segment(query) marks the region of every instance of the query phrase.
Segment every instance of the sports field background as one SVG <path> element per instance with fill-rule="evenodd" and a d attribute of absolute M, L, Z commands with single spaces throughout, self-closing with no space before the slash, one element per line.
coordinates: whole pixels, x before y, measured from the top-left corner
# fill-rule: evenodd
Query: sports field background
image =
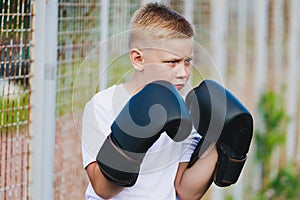
<path fill-rule="evenodd" d="M 46 1 L 34 0 L 3 0 L 0 4 L 0 22 L 1 26 L 0 51 L 1 58 L 0 79 L 0 199 L 7 200 L 47 199 L 62 200 L 84 199 L 84 194 L 88 181 L 82 166 L 81 155 L 81 118 L 84 105 L 94 93 L 111 85 L 126 80 L 132 72 L 127 54 L 126 30 L 131 16 L 137 8 L 149 1 L 117 0 L 50 0 Z M 249 156 L 241 177 L 236 185 L 224 189 L 212 186 L 204 199 L 255 199 L 266 179 L 275 177 L 280 168 L 292 162 L 296 175 L 299 176 L 300 150 L 300 89 L 299 85 L 300 51 L 300 2 L 295 0 L 164 0 L 169 6 L 185 16 L 196 26 L 195 49 L 193 62 L 194 68 L 190 87 L 196 86 L 205 78 L 212 78 L 222 83 L 242 101 L 254 115 L 256 132 L 262 132 L 266 129 L 263 116 L 258 106 L 260 97 L 269 91 L 273 91 L 283 99 L 284 110 L 290 119 L 282 134 L 286 137 L 285 142 L 275 150 L 268 163 L 259 164 L 255 160 L 255 142 L 251 146 Z M 272 165 L 271 177 L 264 177 L 262 167 Z M 276 191 L 268 191 L 272 197 Z M 300 190 L 295 182 L 296 191 Z"/>

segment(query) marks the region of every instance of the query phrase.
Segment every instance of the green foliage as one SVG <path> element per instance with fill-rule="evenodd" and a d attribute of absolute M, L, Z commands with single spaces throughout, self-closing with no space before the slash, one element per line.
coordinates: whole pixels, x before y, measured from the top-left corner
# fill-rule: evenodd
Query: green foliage
<path fill-rule="evenodd" d="M 281 168 L 276 172 L 274 176 L 271 175 L 271 171 L 272 167 L 270 161 L 275 148 L 282 146 L 285 142 L 286 129 L 289 122 L 289 118 L 285 110 L 284 104 L 283 93 L 278 94 L 273 91 L 268 91 L 261 96 L 258 106 L 259 112 L 261 116 L 262 127 L 261 130 L 256 130 L 255 138 L 256 144 L 256 157 L 259 162 L 263 164 L 263 182 L 261 190 L 257 195 L 255 199 L 259 199 L 263 200 L 268 199 L 274 200 L 289 199 L 295 199 L 299 198 L 300 194 L 300 175 L 299 170 L 296 169 L 295 165 L 289 163 Z"/>
<path fill-rule="evenodd" d="M 263 130 L 256 130 L 255 135 L 255 139 L 257 148 L 256 155 L 257 159 L 261 162 L 269 161 L 273 151 L 276 147 L 281 145 L 285 143 L 285 132 L 289 119 L 285 110 L 284 105 L 283 96 L 278 94 L 273 91 L 268 91 L 261 96 L 258 106 L 259 111 L 261 115 L 263 124 Z"/>
<path fill-rule="evenodd" d="M 260 131 L 256 131 L 255 135 L 255 139 L 257 148 L 256 155 L 257 159 L 261 162 L 265 161 L 269 161 L 273 151 L 277 146 L 283 144 L 285 141 L 285 135 L 281 134 L 273 134 L 270 132 L 267 133 L 269 134 L 262 134 L 258 132 Z"/>
<path fill-rule="evenodd" d="M 270 199 L 287 199 L 291 200 L 294 199 L 298 199 L 300 195 L 300 189 L 299 191 L 300 183 L 300 173 L 295 170 L 295 166 L 293 165 L 289 165 L 291 166 L 286 166 L 285 168 L 281 168 L 275 178 L 270 181 L 268 185 L 268 190 L 271 191 L 266 193 L 270 194 L 269 200 Z"/>
<path fill-rule="evenodd" d="M 4 130 L 9 130 L 14 126 L 21 124 L 25 121 L 28 121 L 28 111 L 29 101 L 28 94 L 23 94 L 13 99 L 6 98 L 2 98 L 0 104 L 0 108 L 1 112 L 0 115 L 0 129 Z"/>

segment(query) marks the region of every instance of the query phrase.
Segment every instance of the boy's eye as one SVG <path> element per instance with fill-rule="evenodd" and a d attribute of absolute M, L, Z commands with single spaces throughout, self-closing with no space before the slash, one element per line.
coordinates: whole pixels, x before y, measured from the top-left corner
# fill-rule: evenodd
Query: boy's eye
<path fill-rule="evenodd" d="M 190 67 L 191 63 L 192 60 L 190 59 L 188 59 L 184 61 L 184 63 L 186 67 Z"/>
<path fill-rule="evenodd" d="M 191 62 L 191 59 L 187 59 L 186 58 L 185 63 L 189 63 L 188 64 Z"/>
<path fill-rule="evenodd" d="M 163 62 L 165 63 L 169 66 L 171 67 L 175 67 L 177 65 L 178 61 L 176 60 L 168 60 Z"/>
<path fill-rule="evenodd" d="M 184 60 L 168 60 L 163 62 L 171 66 L 172 67 L 176 66 L 177 64 L 183 61 Z M 185 65 L 190 65 L 192 59 L 185 59 L 184 62 Z"/>
<path fill-rule="evenodd" d="M 172 61 L 167 61 L 167 63 L 172 64 L 174 64 L 178 62 L 177 60 L 170 60 Z"/>

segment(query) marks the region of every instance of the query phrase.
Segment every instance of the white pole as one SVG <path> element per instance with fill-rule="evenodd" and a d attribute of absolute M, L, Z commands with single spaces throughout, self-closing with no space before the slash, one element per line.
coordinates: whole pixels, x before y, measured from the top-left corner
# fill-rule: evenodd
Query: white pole
<path fill-rule="evenodd" d="M 217 79 L 219 79 L 225 83 L 226 78 L 227 64 L 227 50 L 226 46 L 227 28 L 228 22 L 227 24 L 228 14 L 228 4 L 227 0 L 212 0 L 211 3 L 211 15 L 212 15 L 210 35 L 211 35 L 212 58 L 216 64 L 219 74 L 215 74 Z M 215 200 L 216 199 L 220 200 L 224 199 L 223 191 L 222 188 L 216 187 L 214 184 L 212 188 L 211 199 Z"/>
<path fill-rule="evenodd" d="M 194 0 L 184 0 L 184 9 L 183 14 L 186 19 L 192 24 L 194 23 Z M 192 73 L 190 78 L 189 81 L 189 85 L 192 85 L 193 79 L 193 73 Z"/>
<path fill-rule="evenodd" d="M 46 5 L 45 1 L 36 1 L 34 6 L 35 10 L 32 11 L 36 14 L 33 18 L 33 25 L 35 30 L 33 33 L 33 40 L 34 48 L 31 49 L 33 62 L 31 68 L 31 73 L 35 75 L 30 79 L 32 91 L 31 100 L 32 103 L 30 130 L 32 137 L 30 149 L 30 163 L 31 169 L 29 170 L 30 184 L 30 199 L 37 200 L 42 198 L 42 188 L 43 184 L 42 177 L 42 165 L 43 155 L 41 151 L 42 147 L 43 134 L 41 134 L 44 129 L 43 126 L 43 107 L 44 97 L 43 93 L 44 87 L 44 68 L 45 50 L 44 46 L 45 36 L 45 21 Z"/>
<path fill-rule="evenodd" d="M 273 39 L 272 44 L 273 50 L 272 54 L 273 58 L 272 60 L 273 62 L 271 68 L 273 67 L 273 86 L 275 90 L 276 91 L 280 91 L 283 82 L 282 81 L 282 77 L 280 73 L 283 68 L 283 41 L 284 37 L 283 32 L 284 25 L 283 12 L 283 0 L 275 0 L 273 3 L 273 11 L 274 15 L 271 22 L 273 26 L 274 27 L 272 31 L 274 35 L 273 34 Z M 271 163 L 272 167 L 271 172 L 271 177 L 273 177 L 278 173 L 280 161 L 280 148 L 278 147 L 274 149 L 274 152 L 271 158 Z"/>
<path fill-rule="evenodd" d="M 109 52 L 108 51 L 108 47 L 109 27 L 109 0 L 100 0 L 101 8 L 100 22 L 101 24 L 100 28 L 101 28 L 100 32 L 101 34 L 100 49 L 100 53 L 99 78 L 99 90 L 102 90 L 106 88 L 107 86 L 108 80 L 106 68 L 107 68 Z"/>
<path fill-rule="evenodd" d="M 254 22 L 255 28 L 254 26 L 255 34 L 255 78 L 256 76 L 255 85 L 256 83 L 255 88 L 256 98 L 259 98 L 260 96 L 264 91 L 266 86 L 267 78 L 267 26 L 268 14 L 267 1 L 265 0 L 255 0 L 254 3 L 255 4 L 254 11 Z"/>
<path fill-rule="evenodd" d="M 236 4 L 236 5 L 237 10 L 237 30 L 238 30 L 237 37 L 238 44 L 237 59 L 237 69 L 236 67 L 237 73 L 237 83 L 241 92 L 241 93 L 245 94 L 245 80 L 247 80 L 247 72 L 246 74 L 247 66 L 247 60 L 246 62 L 247 53 L 246 49 L 247 43 L 247 1 L 245 0 L 238 0 L 233 2 Z M 233 199 L 238 200 L 243 199 L 243 190 L 244 186 L 245 166 L 244 169 L 241 174 L 238 181 L 233 187 Z"/>
<path fill-rule="evenodd" d="M 46 158 L 43 164 L 43 180 L 47 180 L 44 184 L 44 190 L 42 194 L 42 199 L 53 199 L 53 186 L 54 182 L 53 178 L 54 168 L 54 160 L 56 124 L 55 116 L 56 100 L 56 74 L 57 60 L 58 30 L 58 1 L 54 0 L 47 0 L 46 3 L 46 23 L 45 21 L 47 32 L 46 30 L 45 45 L 45 65 L 44 88 L 44 114 L 43 147 L 43 157 Z"/>
<path fill-rule="evenodd" d="M 30 129 L 32 140 L 30 148 L 31 155 L 30 162 L 30 199 L 35 200 L 41 200 L 39 199 L 49 200 L 53 200 L 53 172 L 54 150 L 55 124 L 55 102 L 56 86 L 55 73 L 57 54 L 57 36 L 58 6 L 57 1 L 53 0 L 46 1 L 35 1 L 35 9 L 33 41 L 34 46 L 32 50 L 32 57 L 34 61 L 31 69 L 33 76 L 31 80 L 32 92 L 31 101 L 32 99 L 32 109 Z"/>
<path fill-rule="evenodd" d="M 254 3 L 253 13 L 254 17 L 254 27 L 255 33 L 254 37 L 255 43 L 255 70 L 254 75 L 255 79 L 254 81 L 255 97 L 256 101 L 255 104 L 257 104 L 261 94 L 264 92 L 266 86 L 267 74 L 267 30 L 268 10 L 267 6 L 268 6 L 267 0 L 255 0 Z M 260 190 L 261 186 L 262 172 L 262 165 L 257 165 L 255 169 L 254 188 L 256 190 Z M 255 128 L 263 129 L 262 124 L 257 123 Z M 259 122 L 261 117 L 257 113 L 255 117 L 257 122 Z"/>
<path fill-rule="evenodd" d="M 289 30 L 288 53 L 288 62 L 289 70 L 288 74 L 287 101 L 287 112 L 291 120 L 288 126 L 286 142 L 286 161 L 290 161 L 294 160 L 295 156 L 296 127 L 297 123 L 296 124 L 297 110 L 297 100 L 298 94 L 297 96 L 298 86 L 297 81 L 299 77 L 298 72 L 299 74 L 299 63 L 296 62 L 299 56 L 299 51 L 298 47 L 299 43 L 299 9 L 300 9 L 298 0 L 290 0 L 290 17 Z"/>
<path fill-rule="evenodd" d="M 283 33 L 284 27 L 283 8 L 283 0 L 275 0 L 274 3 L 274 15 L 273 20 L 274 28 L 273 51 L 274 49 L 273 57 L 274 57 L 273 61 L 274 71 L 274 76 L 275 82 L 273 83 L 279 83 L 277 84 L 276 84 L 278 88 L 279 89 L 282 83 L 282 80 L 280 72 L 282 70 L 283 60 L 283 40 L 284 36 Z"/>
<path fill-rule="evenodd" d="M 188 21 L 192 24 L 194 23 L 194 0 L 184 0 L 184 12 L 183 14 Z"/>
<path fill-rule="evenodd" d="M 141 0 L 142 4 L 142 5 L 153 2 L 164 3 L 162 2 L 168 3 L 168 0 L 163 1 L 165 0 Z"/>
<path fill-rule="evenodd" d="M 237 25 L 237 31 L 238 29 L 237 38 L 238 45 L 237 48 L 238 48 L 237 53 L 237 69 L 236 67 L 237 73 L 237 79 L 241 91 L 244 91 L 245 80 L 247 80 L 247 75 L 246 71 L 247 67 L 247 60 L 246 62 L 247 56 L 247 24 L 247 0 L 237 0 L 233 3 L 237 4 Z"/>
<path fill-rule="evenodd" d="M 218 74 L 214 74 L 224 82 L 226 81 L 227 61 L 227 50 L 226 46 L 227 28 L 228 22 L 227 24 L 228 14 L 228 4 L 227 0 L 212 0 L 211 3 L 211 13 L 212 17 L 211 22 L 211 27 L 210 32 L 211 38 L 212 58 L 216 64 L 217 68 Z"/>

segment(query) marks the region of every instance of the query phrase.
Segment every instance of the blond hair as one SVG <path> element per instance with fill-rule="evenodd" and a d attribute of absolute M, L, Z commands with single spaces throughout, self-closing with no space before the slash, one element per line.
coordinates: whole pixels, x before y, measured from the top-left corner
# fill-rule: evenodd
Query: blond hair
<path fill-rule="evenodd" d="M 175 11 L 171 9 L 165 5 L 157 3 L 149 3 L 135 12 L 131 20 L 129 27 L 129 48 L 135 47 L 137 43 L 151 40 L 168 39 L 186 38 L 190 38 L 194 36 L 194 30 L 191 24 L 181 15 Z"/>

